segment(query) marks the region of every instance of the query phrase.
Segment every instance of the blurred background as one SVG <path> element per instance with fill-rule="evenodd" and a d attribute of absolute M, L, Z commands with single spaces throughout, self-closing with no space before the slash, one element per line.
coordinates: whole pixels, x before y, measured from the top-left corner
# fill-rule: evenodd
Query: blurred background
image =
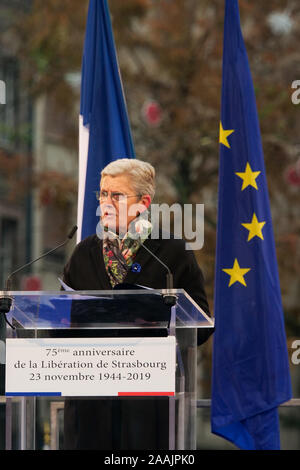
<path fill-rule="evenodd" d="M 82 56 L 88 0 L 0 0 L 0 81 L 5 83 L 6 104 L 0 104 L 0 281 L 2 286 L 10 272 L 62 242 L 76 221 L 78 168 L 78 123 Z M 196 255 L 205 275 L 210 305 L 213 313 L 214 267 L 216 232 L 219 146 L 218 142 L 222 72 L 224 0 L 108 0 L 136 156 L 154 165 L 158 174 L 156 202 L 205 203 L 205 245 Z M 300 398 L 300 365 L 292 364 L 293 342 L 300 339 L 300 106 L 294 103 L 292 83 L 300 78 L 300 3 L 296 0 L 269 0 L 265 2 L 239 0 L 241 21 L 255 88 L 263 143 L 287 334 L 294 398 Z M 15 278 L 14 290 L 59 290 L 58 278 L 74 246 L 73 241 L 66 250 L 56 252 Z M 282 449 L 300 449 L 300 407 L 280 407 Z M 198 407 L 198 449 L 224 449 L 235 447 L 210 433 L 210 408 Z M 199 350 L 199 382 L 198 399 L 210 399 L 212 339 Z M 49 447 L 51 429 L 50 416 L 43 409 L 40 419 L 39 448 Z"/>

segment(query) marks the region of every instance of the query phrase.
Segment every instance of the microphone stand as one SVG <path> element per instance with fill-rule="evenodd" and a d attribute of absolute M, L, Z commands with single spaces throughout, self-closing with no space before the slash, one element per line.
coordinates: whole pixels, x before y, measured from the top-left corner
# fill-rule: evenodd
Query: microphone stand
<path fill-rule="evenodd" d="M 173 284 L 173 275 L 170 270 L 168 266 L 161 260 L 150 250 L 146 247 L 144 243 L 140 245 L 151 255 L 162 265 L 164 266 L 167 271 L 168 272 L 166 277 L 167 285 L 167 293 L 163 295 L 164 303 L 167 305 L 172 306 L 176 305 L 177 300 L 177 296 L 169 291 L 174 289 Z"/>
<path fill-rule="evenodd" d="M 177 301 L 177 296 L 169 291 L 174 289 L 173 284 L 173 275 L 171 271 L 168 266 L 155 255 L 151 250 L 146 247 L 144 243 L 141 243 L 141 246 L 153 257 L 167 270 L 166 282 L 167 286 L 167 293 L 163 295 L 163 299 L 165 304 L 171 306 L 172 306 L 176 305 Z M 118 238 L 120 237 L 114 232 L 106 227 L 104 227 L 104 231 L 112 234 Z"/>
<path fill-rule="evenodd" d="M 3 314 L 6 322 L 12 329 L 15 329 L 8 320 L 6 316 L 9 311 L 10 311 L 12 303 L 12 297 L 6 294 L 11 288 L 11 283 L 12 277 L 20 271 L 30 266 L 37 261 L 45 257 L 54 252 L 68 243 L 73 237 L 77 230 L 77 226 L 74 226 L 68 235 L 66 240 L 61 244 L 45 253 L 32 261 L 29 262 L 17 269 L 10 274 L 6 280 L 6 281 L 3 293 L 5 294 L 0 297 L 0 315 Z"/>

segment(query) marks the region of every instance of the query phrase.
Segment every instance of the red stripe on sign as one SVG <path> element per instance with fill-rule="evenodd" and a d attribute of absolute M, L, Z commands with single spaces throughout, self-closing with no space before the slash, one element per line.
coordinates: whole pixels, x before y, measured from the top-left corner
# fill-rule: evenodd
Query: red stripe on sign
<path fill-rule="evenodd" d="M 176 394 L 173 392 L 118 392 L 118 396 L 173 396 Z"/>

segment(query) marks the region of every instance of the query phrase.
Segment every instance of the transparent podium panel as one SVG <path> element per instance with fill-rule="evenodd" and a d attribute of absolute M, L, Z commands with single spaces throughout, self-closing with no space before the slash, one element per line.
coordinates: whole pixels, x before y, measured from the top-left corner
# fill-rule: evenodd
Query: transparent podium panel
<path fill-rule="evenodd" d="M 200 332 L 213 328 L 213 320 L 206 315 L 184 290 L 172 290 L 172 296 L 166 290 L 138 289 L 134 290 L 34 292 L 11 292 L 12 304 L 8 319 L 14 328 L 7 327 L 6 352 L 6 448 L 28 450 L 52 449 L 157 450 L 196 449 L 197 338 Z"/>

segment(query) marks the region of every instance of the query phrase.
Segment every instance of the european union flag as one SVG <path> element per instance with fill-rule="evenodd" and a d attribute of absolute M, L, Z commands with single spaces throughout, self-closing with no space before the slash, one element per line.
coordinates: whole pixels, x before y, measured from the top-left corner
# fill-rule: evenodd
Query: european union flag
<path fill-rule="evenodd" d="M 79 177 L 78 200 L 78 241 L 96 232 L 96 228 L 99 218 L 97 211 L 98 204 L 95 195 L 99 188 L 100 172 L 110 162 L 119 158 L 131 158 L 135 157 L 123 91 L 116 54 L 110 17 L 107 0 L 90 0 L 86 29 L 82 66 L 80 117 L 79 146 Z"/>
<path fill-rule="evenodd" d="M 220 155 L 218 217 L 215 284 L 215 331 L 213 351 L 212 412 L 211 420 L 212 432 L 229 440 L 242 449 L 280 449 L 278 405 L 291 398 L 291 386 L 281 298 L 264 161 L 253 86 L 245 47 L 240 27 L 238 0 L 226 0 L 224 35 L 222 101 L 220 129 Z"/>

